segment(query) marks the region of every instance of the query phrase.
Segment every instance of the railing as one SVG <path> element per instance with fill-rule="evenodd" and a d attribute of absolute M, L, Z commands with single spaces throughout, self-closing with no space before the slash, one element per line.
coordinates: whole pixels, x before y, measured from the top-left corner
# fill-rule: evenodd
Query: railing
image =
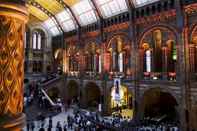
<path fill-rule="evenodd" d="M 45 88 L 46 87 L 51 84 L 63 78 L 62 77 L 62 76 L 59 75 L 55 77 L 50 79 L 51 80 L 45 80 L 45 81 L 40 83 L 40 86 Z"/>
<path fill-rule="evenodd" d="M 164 75 L 163 73 L 159 72 L 144 72 L 143 75 L 143 80 L 163 80 L 172 81 L 176 81 L 176 73 L 174 72 L 169 72 Z"/>
<path fill-rule="evenodd" d="M 42 88 L 41 90 L 42 92 L 47 99 L 53 107 L 54 106 L 56 105 L 47 94 Z"/>

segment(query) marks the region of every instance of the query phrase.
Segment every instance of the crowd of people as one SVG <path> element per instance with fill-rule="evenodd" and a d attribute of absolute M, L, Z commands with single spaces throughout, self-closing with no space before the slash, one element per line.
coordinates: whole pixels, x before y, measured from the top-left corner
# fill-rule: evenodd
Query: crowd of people
<path fill-rule="evenodd" d="M 48 118 L 42 115 L 44 114 L 40 113 L 39 113 L 36 120 L 34 121 L 27 121 L 26 130 L 24 131 L 65 131 L 69 130 L 80 131 L 111 131 L 115 130 L 120 131 L 179 131 L 178 125 L 176 124 L 163 124 L 165 123 L 160 124 L 146 123 L 147 124 L 142 123 L 137 125 L 136 124 L 129 116 L 125 117 L 127 116 L 121 117 L 123 116 L 102 117 L 98 113 L 86 111 L 78 108 L 71 114 L 67 115 L 67 118 L 65 118 L 61 121 L 54 121 L 52 116 L 48 117 Z M 47 98 L 43 93 L 42 91 L 37 88 L 35 90 L 31 90 L 30 93 L 29 97 L 25 95 L 25 106 L 31 105 L 34 100 L 36 100 L 37 106 L 42 109 L 47 109 L 45 110 L 51 109 L 51 104 Z M 59 107 L 63 107 L 63 105 L 61 101 L 61 99 L 57 99 L 56 104 Z M 61 108 L 57 108 L 57 112 L 62 112 L 66 111 Z M 76 100 L 72 102 L 68 101 L 68 106 L 72 103 L 77 103 L 77 98 Z"/>
<path fill-rule="evenodd" d="M 137 130 L 140 131 L 179 131 L 179 129 L 177 125 L 167 124 L 161 124 L 157 125 L 153 125 L 145 126 L 137 127 Z"/>
<path fill-rule="evenodd" d="M 123 118 L 119 117 L 112 117 L 107 119 L 103 117 L 101 117 L 98 113 L 86 111 L 84 110 L 78 110 L 73 112 L 73 114 L 69 114 L 66 118 L 61 121 L 54 122 L 52 117 L 50 117 L 46 120 L 45 118 L 40 116 L 40 117 L 39 121 L 33 122 L 27 122 L 27 126 L 26 127 L 27 131 L 65 131 L 69 130 L 76 131 L 123 131 L 179 131 L 178 125 L 174 124 L 168 124 L 164 123 L 160 124 L 147 124 L 145 125 L 141 124 L 136 126 L 131 119 L 124 117 Z"/>
<path fill-rule="evenodd" d="M 47 120 L 43 117 L 39 117 L 41 118 L 37 121 L 28 121 L 26 127 L 26 131 L 51 131 L 55 129 L 55 131 L 65 131 L 69 130 L 78 131 L 98 131 L 96 130 L 103 131 L 107 130 L 107 128 L 106 128 L 102 125 L 96 122 L 95 122 L 97 118 L 96 116 L 93 122 L 93 116 L 84 114 L 80 112 L 78 112 L 73 115 L 68 115 L 67 118 L 66 117 L 64 121 L 57 121 L 57 123 L 53 122 L 53 118 L 51 117 L 50 116 Z"/>

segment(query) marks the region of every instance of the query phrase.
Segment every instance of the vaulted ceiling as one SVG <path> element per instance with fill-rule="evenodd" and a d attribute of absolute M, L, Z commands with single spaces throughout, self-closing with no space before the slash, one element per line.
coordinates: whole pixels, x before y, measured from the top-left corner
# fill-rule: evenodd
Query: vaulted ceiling
<path fill-rule="evenodd" d="M 30 19 L 29 24 L 41 23 L 46 29 L 50 31 L 53 36 L 57 35 L 63 32 L 68 32 L 74 30 L 80 26 L 86 26 L 86 25 L 94 23 L 100 19 L 105 19 L 112 16 L 128 11 L 129 8 L 128 3 L 131 3 L 135 8 L 140 7 L 160 0 L 29 0 L 28 3 L 28 7 L 30 14 Z"/>

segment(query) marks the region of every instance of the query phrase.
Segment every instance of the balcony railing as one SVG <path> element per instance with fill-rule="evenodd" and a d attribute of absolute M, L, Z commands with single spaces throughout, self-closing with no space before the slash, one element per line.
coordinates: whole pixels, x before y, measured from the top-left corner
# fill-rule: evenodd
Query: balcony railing
<path fill-rule="evenodd" d="M 176 81 L 176 73 L 174 72 L 169 72 L 165 74 L 166 73 L 156 72 L 144 72 L 143 75 L 143 79 L 146 80 L 165 80 L 172 81 Z"/>

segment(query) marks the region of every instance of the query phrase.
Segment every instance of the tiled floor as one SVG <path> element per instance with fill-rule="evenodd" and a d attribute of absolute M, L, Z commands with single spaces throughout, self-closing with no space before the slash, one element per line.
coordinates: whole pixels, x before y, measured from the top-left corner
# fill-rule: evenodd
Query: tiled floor
<path fill-rule="evenodd" d="M 65 112 L 63 112 L 53 117 L 53 127 L 52 131 L 56 131 L 55 128 L 58 121 L 60 121 L 60 122 L 62 126 L 63 129 L 64 123 L 65 121 L 67 125 L 67 116 L 70 115 L 71 116 L 72 115 L 73 117 L 73 109 L 69 109 Z M 38 131 L 41 125 L 40 126 L 40 122 L 36 121 L 34 121 L 35 125 L 35 127 L 34 131 Z M 45 120 L 45 124 L 44 126 L 47 130 L 49 118 L 46 118 Z M 27 131 L 27 130 L 26 126 L 23 130 L 26 131 Z M 68 129 L 68 131 L 72 131 L 74 130 Z"/>

